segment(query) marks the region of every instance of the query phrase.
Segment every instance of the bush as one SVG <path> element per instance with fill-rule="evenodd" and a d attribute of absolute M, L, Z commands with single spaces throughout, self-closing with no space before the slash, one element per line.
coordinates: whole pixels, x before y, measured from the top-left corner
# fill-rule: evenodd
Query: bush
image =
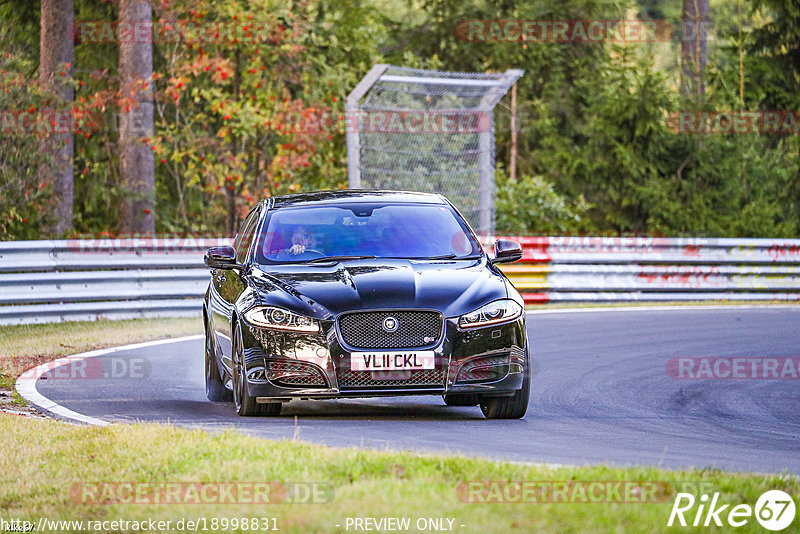
<path fill-rule="evenodd" d="M 583 216 L 589 207 L 581 196 L 575 202 L 556 192 L 552 183 L 542 176 L 523 176 L 512 181 L 503 170 L 499 170 L 496 174 L 497 197 L 496 212 L 496 232 L 501 235 L 530 235 L 568 233 L 585 230 Z"/>

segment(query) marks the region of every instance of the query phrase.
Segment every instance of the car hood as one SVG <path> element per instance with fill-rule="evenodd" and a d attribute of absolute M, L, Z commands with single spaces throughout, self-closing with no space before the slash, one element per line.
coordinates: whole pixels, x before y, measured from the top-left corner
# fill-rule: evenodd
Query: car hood
<path fill-rule="evenodd" d="M 477 260 L 431 261 L 392 259 L 361 260 L 330 264 L 265 265 L 254 267 L 248 279 L 263 304 L 281 306 L 319 318 L 329 318 L 346 311 L 365 309 L 402 308 L 435 309 L 450 317 L 469 312 L 492 300 L 508 297 L 504 278 L 487 266 L 485 257 Z"/>

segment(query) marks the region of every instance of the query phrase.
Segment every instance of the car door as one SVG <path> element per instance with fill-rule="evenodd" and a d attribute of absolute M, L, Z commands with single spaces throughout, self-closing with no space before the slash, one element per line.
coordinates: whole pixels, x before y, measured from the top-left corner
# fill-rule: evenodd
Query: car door
<path fill-rule="evenodd" d="M 212 272 L 212 280 L 210 296 L 215 337 L 222 354 L 223 365 L 229 370 L 231 369 L 232 338 L 231 321 L 235 303 L 246 287 L 239 271 L 232 269 L 218 269 Z M 251 244 L 254 238 L 261 212 L 261 206 L 257 206 L 246 217 L 234 241 L 238 264 L 245 264 Z"/>

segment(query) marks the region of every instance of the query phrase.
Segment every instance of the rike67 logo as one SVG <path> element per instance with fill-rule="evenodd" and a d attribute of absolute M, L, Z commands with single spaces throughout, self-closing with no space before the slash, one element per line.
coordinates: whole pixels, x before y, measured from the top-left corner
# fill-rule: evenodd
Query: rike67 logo
<path fill-rule="evenodd" d="M 787 493 L 780 490 L 770 490 L 761 495 L 755 505 L 755 509 L 748 504 L 740 504 L 733 506 L 720 503 L 720 493 L 714 493 L 709 503 L 709 495 L 703 494 L 698 501 L 691 493 L 677 493 L 667 525 L 672 527 L 676 520 L 681 527 L 691 526 L 696 527 L 722 526 L 739 527 L 746 525 L 754 516 L 758 523 L 764 528 L 771 531 L 781 531 L 791 525 L 795 517 L 796 509 L 794 501 Z"/>

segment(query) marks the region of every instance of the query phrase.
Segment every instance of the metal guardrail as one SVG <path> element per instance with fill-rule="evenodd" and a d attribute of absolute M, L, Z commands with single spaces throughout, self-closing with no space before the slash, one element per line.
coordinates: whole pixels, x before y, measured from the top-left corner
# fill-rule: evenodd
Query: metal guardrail
<path fill-rule="evenodd" d="M 232 243 L 230 238 L 190 238 L 159 239 L 143 238 L 119 239 L 93 239 L 52 241 L 0 242 L 0 325 L 79 320 L 112 319 L 164 316 L 200 315 L 201 299 L 209 280 L 209 271 L 202 262 L 205 250 L 212 246 Z"/>
<path fill-rule="evenodd" d="M 501 266 L 528 303 L 598 301 L 775 300 L 800 300 L 800 240 L 790 239 L 674 238 L 628 237 L 511 237 L 523 245 L 523 261 Z"/>
<path fill-rule="evenodd" d="M 763 300 L 800 300 L 800 240 L 768 239 L 554 237 L 510 237 L 523 244 L 523 261 L 501 266 L 528 303 L 599 301 Z M 229 238 L 174 238 L 170 239 L 111 239 L 52 241 L 0 242 L 0 325 L 108 318 L 114 319 L 174 315 L 198 315 L 210 274 L 201 261 L 207 247 L 231 243 Z"/>

